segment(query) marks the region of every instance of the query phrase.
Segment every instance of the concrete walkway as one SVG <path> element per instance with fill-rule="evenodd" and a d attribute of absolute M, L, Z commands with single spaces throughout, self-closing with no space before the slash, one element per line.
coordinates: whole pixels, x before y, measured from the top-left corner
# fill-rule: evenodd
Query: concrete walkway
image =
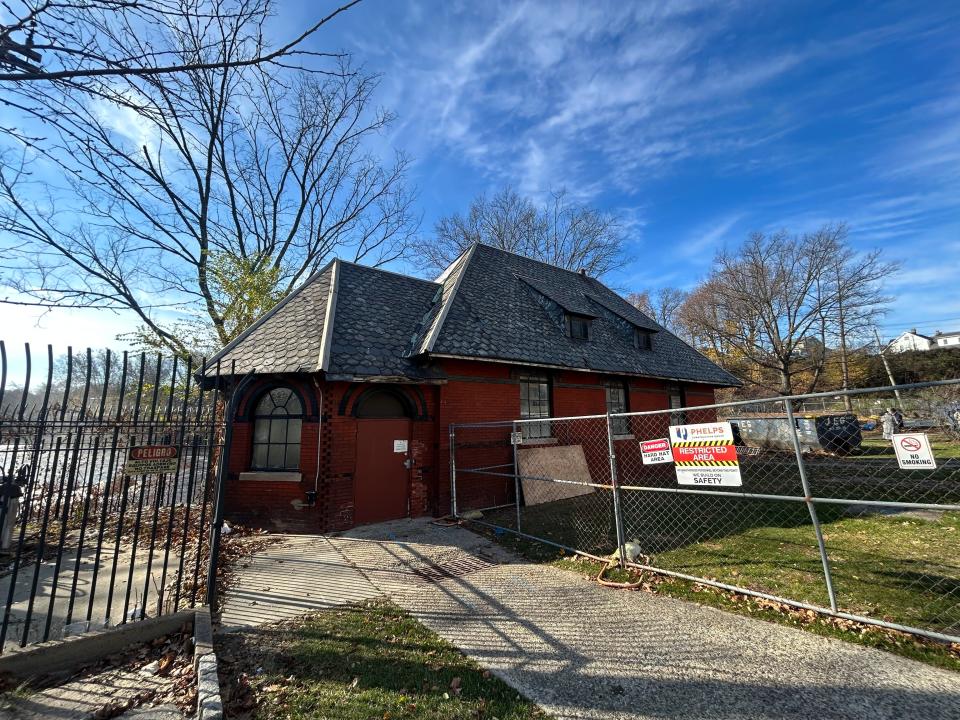
<path fill-rule="evenodd" d="M 441 528 L 426 521 L 402 521 L 359 529 L 336 537 L 298 537 L 266 551 L 284 562 L 256 559 L 227 599 L 227 609 L 255 596 L 260 607 L 272 608 L 268 613 L 251 612 L 233 627 L 268 621 L 278 604 L 297 612 L 387 594 L 415 617 L 558 718 L 715 718 L 724 720 L 825 718 L 838 719 L 924 718 L 930 720 L 960 718 L 960 676 L 885 653 L 664 597 L 607 589 L 568 572 L 521 562 L 485 539 L 460 527 Z"/>
<path fill-rule="evenodd" d="M 372 585 L 325 536 L 311 535 L 284 536 L 283 541 L 269 546 L 243 562 L 238 574 L 238 581 L 225 593 L 220 620 L 221 631 L 238 630 L 279 621 L 313 611 L 381 596 L 382 592 Z"/>

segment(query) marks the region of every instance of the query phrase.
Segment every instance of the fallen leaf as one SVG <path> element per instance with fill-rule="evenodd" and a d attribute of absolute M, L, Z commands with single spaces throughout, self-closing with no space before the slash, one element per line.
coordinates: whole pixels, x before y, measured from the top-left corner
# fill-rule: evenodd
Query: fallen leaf
<path fill-rule="evenodd" d="M 172 651 L 164 654 L 160 660 L 156 674 L 160 676 L 165 676 L 169 674 L 176 658 L 176 654 Z"/>

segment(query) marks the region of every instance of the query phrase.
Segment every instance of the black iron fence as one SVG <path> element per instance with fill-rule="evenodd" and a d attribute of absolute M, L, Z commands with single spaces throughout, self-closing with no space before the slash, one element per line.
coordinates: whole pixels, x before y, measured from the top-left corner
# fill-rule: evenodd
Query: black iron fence
<path fill-rule="evenodd" d="M 45 356 L 35 357 L 28 344 L 14 356 L 0 340 L 0 651 L 91 628 L 119 624 L 208 602 L 207 576 L 216 574 L 211 562 L 219 462 L 224 449 L 225 429 L 219 367 L 161 355 L 68 350 L 60 357 L 48 346 Z"/>

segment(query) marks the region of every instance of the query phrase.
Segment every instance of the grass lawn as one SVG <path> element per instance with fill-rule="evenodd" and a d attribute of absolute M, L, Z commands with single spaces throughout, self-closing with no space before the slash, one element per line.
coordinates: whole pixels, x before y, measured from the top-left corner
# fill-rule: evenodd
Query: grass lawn
<path fill-rule="evenodd" d="M 960 633 L 960 513 L 949 513 L 935 519 L 923 519 L 910 515 L 843 517 L 822 524 L 838 605 L 844 610 L 955 635 Z M 788 527 L 761 526 L 721 538 L 697 543 L 658 554 L 653 560 L 658 566 L 823 606 L 828 605 L 820 558 L 811 525 Z"/>
<path fill-rule="evenodd" d="M 217 641 L 221 662 L 221 682 L 226 699 L 227 717 L 311 719 L 315 720 L 424 719 L 519 720 L 548 717 L 537 707 L 398 608 L 386 602 L 374 602 L 327 611 L 249 633 L 225 636 Z"/>
<path fill-rule="evenodd" d="M 927 431 L 928 438 L 935 457 L 939 460 L 946 460 L 952 458 L 960 458 L 960 439 L 939 431 Z M 881 430 L 863 431 L 862 435 L 863 439 L 861 447 L 864 452 L 861 456 L 866 457 L 882 455 L 894 456 L 891 441 L 883 439 Z M 908 428 L 905 432 L 912 432 Z"/>

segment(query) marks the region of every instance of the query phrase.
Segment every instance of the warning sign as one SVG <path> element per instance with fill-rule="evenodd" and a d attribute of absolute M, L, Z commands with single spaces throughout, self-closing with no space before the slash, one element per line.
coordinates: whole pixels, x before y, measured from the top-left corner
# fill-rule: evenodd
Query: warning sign
<path fill-rule="evenodd" d="M 654 440 L 641 441 L 642 462 L 646 465 L 672 462 L 673 460 L 670 443 L 668 439 L 658 439 Z"/>
<path fill-rule="evenodd" d="M 682 485 L 700 485 L 741 486 L 742 482 L 737 453 L 730 424 L 723 422 L 674 426 L 670 426 L 670 442 L 678 483 Z"/>
<path fill-rule="evenodd" d="M 909 434 L 893 434 L 893 444 L 900 469 L 936 469 L 936 463 L 927 435 L 923 433 L 911 433 Z"/>
<path fill-rule="evenodd" d="M 170 445 L 148 445 L 130 447 L 124 470 L 126 474 L 137 475 L 175 473 L 178 467 L 179 452 L 177 447 Z"/>

